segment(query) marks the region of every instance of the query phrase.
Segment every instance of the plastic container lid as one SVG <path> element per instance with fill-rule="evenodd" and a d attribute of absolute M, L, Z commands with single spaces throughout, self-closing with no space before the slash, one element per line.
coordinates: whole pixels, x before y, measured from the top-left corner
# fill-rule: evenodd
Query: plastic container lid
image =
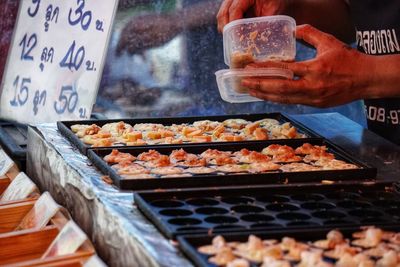
<path fill-rule="evenodd" d="M 271 60 L 294 61 L 296 53 L 296 40 L 295 36 L 296 24 L 295 20 L 288 16 L 280 15 L 278 16 L 268 16 L 236 20 L 229 23 L 224 27 L 223 33 L 224 59 L 225 63 L 232 68 L 241 68 L 252 62 Z"/>
<path fill-rule="evenodd" d="M 287 69 L 277 68 L 261 68 L 259 69 L 228 69 L 220 70 L 215 73 L 217 81 L 218 88 L 222 99 L 227 102 L 234 103 L 240 103 L 262 101 L 262 100 L 249 95 L 247 89 L 241 85 L 241 78 L 255 78 L 259 77 L 268 78 L 289 79 L 293 79 L 294 75 L 292 71 Z"/>

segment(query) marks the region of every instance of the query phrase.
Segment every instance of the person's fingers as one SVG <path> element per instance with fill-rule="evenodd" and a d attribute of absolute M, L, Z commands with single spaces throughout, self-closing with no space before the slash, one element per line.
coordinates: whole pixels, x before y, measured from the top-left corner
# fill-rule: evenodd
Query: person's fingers
<path fill-rule="evenodd" d="M 328 47 L 332 45 L 332 41 L 336 39 L 331 35 L 323 32 L 310 25 L 307 24 L 303 25 L 297 26 L 296 31 L 296 38 L 299 39 L 303 40 L 314 47 L 318 50 L 319 48 Z"/>
<path fill-rule="evenodd" d="M 307 89 L 303 80 L 302 79 L 298 80 L 274 79 L 270 78 L 249 78 L 245 79 L 242 79 L 241 84 L 246 88 L 268 94 L 278 94 L 282 95 L 284 94 L 288 95 L 307 94 Z"/>
<path fill-rule="evenodd" d="M 315 106 L 315 103 L 309 98 L 302 96 L 291 96 L 275 94 L 270 94 L 252 90 L 250 90 L 249 93 L 250 95 L 260 99 L 277 103 L 286 104 L 300 104 L 304 105 Z"/>
<path fill-rule="evenodd" d="M 229 24 L 229 9 L 233 1 L 234 0 L 224 0 L 223 3 L 222 3 L 218 13 L 217 13 L 218 31 L 221 32 L 222 32 L 224 27 L 228 22 Z"/>
<path fill-rule="evenodd" d="M 268 101 L 284 104 L 292 104 L 291 100 L 292 101 L 293 100 L 294 101 L 294 99 L 282 96 L 282 95 L 269 94 L 257 91 L 250 90 L 249 93 L 251 96 Z M 294 103 L 296 102 L 293 102 Z"/>
<path fill-rule="evenodd" d="M 309 63 L 308 61 L 301 61 L 303 62 L 299 62 L 287 63 L 287 69 L 291 70 L 295 76 L 304 76 L 308 74 L 310 74 L 310 70 Z"/>
<path fill-rule="evenodd" d="M 255 0 L 237 0 L 233 1 L 229 9 L 229 22 L 239 19 L 243 18 L 243 17 L 245 13 L 249 8 L 255 4 L 254 1 Z"/>
<path fill-rule="evenodd" d="M 299 104 L 315 106 L 318 105 L 318 99 L 313 95 L 313 91 L 309 90 L 302 81 L 296 81 L 265 79 L 247 79 L 242 81 L 242 86 L 249 85 L 249 94 L 255 97 L 265 100 L 279 103 L 288 104 Z"/>
<path fill-rule="evenodd" d="M 270 101 L 289 104 L 300 104 L 318 107 L 329 107 L 340 103 L 325 97 L 321 97 L 319 90 L 311 89 L 306 81 L 302 79 L 298 80 L 259 79 L 252 78 L 250 79 L 242 79 L 242 86 L 249 88 L 249 94 L 258 98 Z"/>
<path fill-rule="evenodd" d="M 287 69 L 293 71 L 294 75 L 299 76 L 303 76 L 309 73 L 309 63 L 308 61 L 296 62 L 286 62 L 280 61 L 282 62 L 274 61 L 266 61 L 264 62 L 252 63 L 246 66 L 245 69 L 269 68 L 276 68 Z"/>

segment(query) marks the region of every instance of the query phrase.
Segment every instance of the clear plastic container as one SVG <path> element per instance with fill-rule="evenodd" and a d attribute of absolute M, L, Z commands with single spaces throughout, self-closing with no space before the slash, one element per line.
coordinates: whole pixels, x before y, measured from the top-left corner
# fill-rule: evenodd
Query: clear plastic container
<path fill-rule="evenodd" d="M 219 91 L 222 99 L 227 102 L 234 103 L 239 103 L 263 101 L 248 94 L 248 89 L 241 85 L 241 80 L 244 78 L 257 78 L 264 77 L 262 78 L 285 79 L 293 79 L 294 75 L 292 71 L 287 69 L 277 68 L 263 68 L 259 69 L 230 69 L 220 70 L 215 73 L 217 81 Z"/>
<path fill-rule="evenodd" d="M 236 20 L 231 22 L 225 26 L 223 31 L 224 59 L 226 64 L 232 68 L 242 68 L 246 65 L 252 62 L 272 60 L 283 61 L 294 61 L 296 53 L 296 40 L 295 35 L 296 23 L 294 19 L 288 16 L 281 15 L 277 16 L 268 16 L 253 18 Z"/>

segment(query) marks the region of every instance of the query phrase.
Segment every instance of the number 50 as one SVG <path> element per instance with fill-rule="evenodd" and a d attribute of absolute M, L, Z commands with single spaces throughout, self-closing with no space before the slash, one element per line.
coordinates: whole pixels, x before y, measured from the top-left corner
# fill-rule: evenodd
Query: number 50
<path fill-rule="evenodd" d="M 59 100 L 54 102 L 54 108 L 57 114 L 63 114 L 67 109 L 69 113 L 73 113 L 77 105 L 78 101 L 78 95 L 77 93 L 72 86 L 63 86 L 61 89 L 60 94 L 58 99 Z"/>

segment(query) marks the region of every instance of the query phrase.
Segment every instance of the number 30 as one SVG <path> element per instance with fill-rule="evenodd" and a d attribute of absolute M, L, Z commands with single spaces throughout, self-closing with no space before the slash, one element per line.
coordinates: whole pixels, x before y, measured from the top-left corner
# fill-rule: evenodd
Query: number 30
<path fill-rule="evenodd" d="M 77 23 L 81 23 L 81 25 L 82 29 L 86 31 L 89 27 L 92 19 L 92 12 L 90 11 L 83 12 L 83 10 L 85 6 L 85 0 L 77 0 L 78 7 L 75 11 L 76 18 L 74 19 L 72 19 L 72 12 L 73 12 L 72 8 L 70 9 L 68 19 L 69 23 L 73 26 L 79 24 Z"/>

